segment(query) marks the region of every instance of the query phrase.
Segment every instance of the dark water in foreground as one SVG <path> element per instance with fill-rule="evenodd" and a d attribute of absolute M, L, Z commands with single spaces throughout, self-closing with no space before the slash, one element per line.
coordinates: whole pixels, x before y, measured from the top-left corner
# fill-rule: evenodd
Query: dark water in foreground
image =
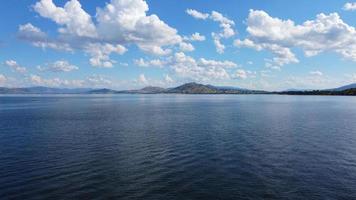
<path fill-rule="evenodd" d="M 254 96 L 159 95 L 118 95 L 116 96 L 100 96 L 0 97 L 0 199 L 152 199 L 156 200 L 213 199 L 356 199 L 356 97 Z"/>

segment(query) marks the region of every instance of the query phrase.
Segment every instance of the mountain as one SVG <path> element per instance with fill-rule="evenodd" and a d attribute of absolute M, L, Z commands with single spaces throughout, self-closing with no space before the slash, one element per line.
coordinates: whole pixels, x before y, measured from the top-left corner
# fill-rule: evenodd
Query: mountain
<path fill-rule="evenodd" d="M 0 94 L 159 94 L 163 93 L 186 94 L 265 94 L 269 92 L 243 89 L 234 87 L 219 86 L 207 85 L 192 82 L 181 85 L 177 87 L 165 89 L 165 88 L 149 86 L 141 89 L 135 90 L 127 90 L 119 91 L 105 88 L 99 89 L 91 89 L 87 88 L 83 89 L 74 89 L 60 88 L 40 87 L 18 88 L 0 88 Z"/>
<path fill-rule="evenodd" d="M 118 93 L 117 91 L 109 89 L 103 88 L 105 89 L 99 89 L 91 90 L 86 93 L 90 94 L 114 94 Z"/>
<path fill-rule="evenodd" d="M 155 87 L 149 86 L 150 87 L 146 87 L 140 90 L 139 91 L 143 93 L 162 93 L 166 91 L 166 89 L 164 88 L 159 87 Z"/>
<path fill-rule="evenodd" d="M 216 86 L 199 84 L 194 82 L 190 83 L 184 84 L 175 88 L 168 89 L 165 93 L 170 93 L 191 94 L 265 94 L 270 93 L 265 91 L 252 90 L 237 88 L 234 87 Z"/>
<path fill-rule="evenodd" d="M 173 93 L 190 94 L 215 94 L 219 93 L 219 89 L 218 89 L 213 86 L 209 85 L 205 85 L 192 82 L 193 83 L 187 83 L 182 85 L 175 88 L 168 89 L 167 92 L 168 93 Z"/>
<path fill-rule="evenodd" d="M 137 94 L 154 94 L 165 93 L 166 89 L 165 88 L 149 86 L 138 90 L 130 90 L 118 91 L 118 93 Z"/>
<path fill-rule="evenodd" d="M 332 89 L 328 89 L 331 91 L 341 91 L 351 89 L 356 88 L 356 83 L 351 84 L 347 85 Z"/>
<path fill-rule="evenodd" d="M 126 90 L 120 91 L 104 88 L 100 89 L 80 88 L 75 89 L 61 88 L 39 87 L 17 88 L 12 88 L 0 87 L 0 94 L 270 94 L 293 95 L 356 95 L 356 84 L 352 84 L 337 88 L 333 89 L 325 90 L 293 90 L 278 92 L 271 92 L 259 90 L 251 90 L 240 88 L 235 87 L 219 86 L 207 85 L 191 82 L 172 88 L 167 88 L 155 87 L 151 86 L 136 90 Z"/>

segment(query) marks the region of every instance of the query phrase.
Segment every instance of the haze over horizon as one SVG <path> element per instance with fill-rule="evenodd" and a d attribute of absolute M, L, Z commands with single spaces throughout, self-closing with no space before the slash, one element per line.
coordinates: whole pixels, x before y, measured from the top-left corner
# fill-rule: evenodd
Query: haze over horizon
<path fill-rule="evenodd" d="M 333 88 L 356 82 L 356 2 L 333 0 L 326 2 L 321 0 L 311 1 L 307 0 L 295 1 L 273 0 L 267 4 L 261 0 L 243 1 L 227 0 L 223 3 L 211 0 L 184 1 L 174 0 L 169 1 L 159 0 L 108 0 L 102 1 L 62 0 L 3 1 L 0 10 L 0 28 L 0 87 L 27 87 L 36 86 L 78 88 L 108 88 L 120 90 L 141 88 L 146 86 L 173 87 L 189 82 L 263 90 L 306 89 L 322 89 Z"/>

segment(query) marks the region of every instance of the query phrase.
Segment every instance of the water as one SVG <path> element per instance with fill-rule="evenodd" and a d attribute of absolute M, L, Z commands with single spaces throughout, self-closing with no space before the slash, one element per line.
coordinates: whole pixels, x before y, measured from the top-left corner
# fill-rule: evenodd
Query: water
<path fill-rule="evenodd" d="M 157 200 L 178 199 L 349 199 L 356 199 L 356 97 L 314 97 L 310 96 L 236 95 L 139 95 L 63 96 L 0 96 L 0 199 L 152 199 Z"/>

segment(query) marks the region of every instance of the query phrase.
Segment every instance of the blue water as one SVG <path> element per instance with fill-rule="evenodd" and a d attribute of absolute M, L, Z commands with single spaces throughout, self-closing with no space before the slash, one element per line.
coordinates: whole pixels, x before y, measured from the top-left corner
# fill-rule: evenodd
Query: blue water
<path fill-rule="evenodd" d="M 281 96 L 267 95 L 110 95 L 96 96 L 62 95 L 60 96 L 0 96 L 0 199 L 125 199 L 166 200 L 205 199 L 356 199 L 356 97 Z"/>

